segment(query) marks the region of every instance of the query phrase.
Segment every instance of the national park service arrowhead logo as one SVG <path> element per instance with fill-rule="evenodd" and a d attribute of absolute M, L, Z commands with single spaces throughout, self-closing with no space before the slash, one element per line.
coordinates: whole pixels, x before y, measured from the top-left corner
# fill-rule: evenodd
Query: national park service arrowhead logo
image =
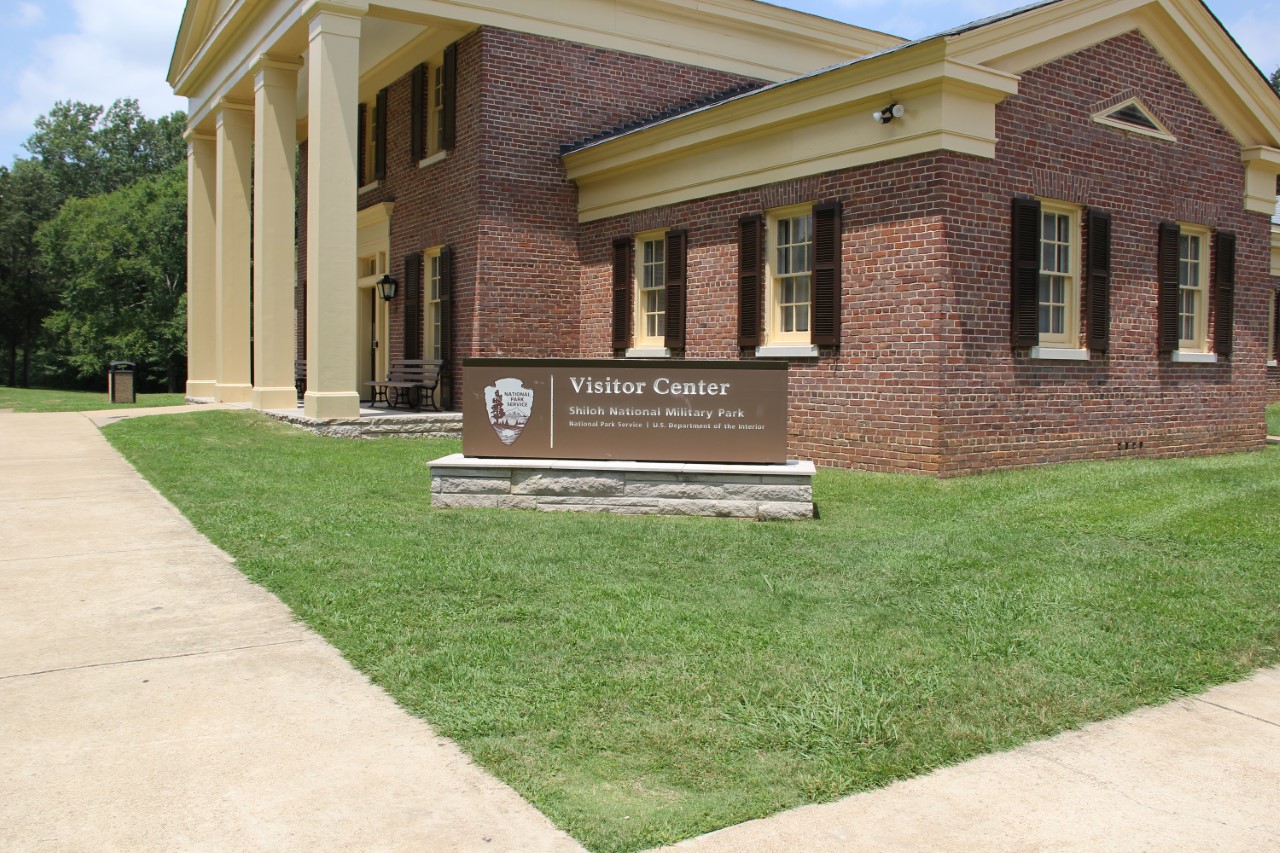
<path fill-rule="evenodd" d="M 534 394 L 533 390 L 525 387 L 519 378 L 503 378 L 495 381 L 493 385 L 485 386 L 484 395 L 489 421 L 497 435 L 504 445 L 510 446 L 519 438 L 527 424 L 533 408 Z"/>

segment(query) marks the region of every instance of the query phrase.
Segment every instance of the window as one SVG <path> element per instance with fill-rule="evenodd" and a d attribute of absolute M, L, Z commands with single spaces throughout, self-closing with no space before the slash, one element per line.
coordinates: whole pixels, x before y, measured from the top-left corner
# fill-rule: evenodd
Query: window
<path fill-rule="evenodd" d="M 1277 366 L 1280 361 L 1280 294 L 1273 290 L 1270 295 L 1270 312 L 1269 316 L 1271 320 L 1268 338 L 1267 358 L 1269 366 Z"/>
<path fill-rule="evenodd" d="M 612 293 L 613 315 L 612 342 L 614 349 L 634 357 L 666 356 L 685 347 L 685 323 L 687 231 L 679 229 L 665 229 L 639 233 L 634 238 L 622 237 L 613 241 L 613 282 Z"/>
<path fill-rule="evenodd" d="M 1098 123 L 1119 129 L 1172 142 L 1177 140 L 1140 99 L 1133 97 L 1118 105 L 1094 114 L 1091 118 Z"/>
<path fill-rule="evenodd" d="M 809 344 L 812 300 L 813 244 L 813 217 L 811 205 L 770 213 L 768 231 L 770 236 L 767 266 L 769 305 L 769 313 L 766 328 L 766 342 L 770 344 Z"/>
<path fill-rule="evenodd" d="M 358 106 L 358 182 L 361 187 L 369 186 L 385 178 L 386 150 L 387 90 L 384 88 L 378 92 L 375 98 Z"/>
<path fill-rule="evenodd" d="M 636 309 L 633 342 L 634 348 L 665 348 L 666 318 L 666 246 L 665 231 L 644 234 L 637 236 L 635 244 L 636 269 L 635 273 Z"/>
<path fill-rule="evenodd" d="M 1111 217 L 1107 212 L 1051 200 L 1014 198 L 1012 216 L 1011 340 L 1013 348 L 1027 348 L 1032 359 L 1089 360 L 1091 350 L 1105 352 L 1109 349 Z"/>
<path fill-rule="evenodd" d="M 1208 239 L 1208 231 L 1191 226 L 1180 225 L 1178 249 L 1178 349 L 1193 352 L 1204 352 L 1208 349 L 1207 345 Z"/>
<path fill-rule="evenodd" d="M 443 270 L 440 247 L 428 252 L 425 259 L 426 303 L 424 337 L 426 358 L 439 360 L 443 358 Z"/>
<path fill-rule="evenodd" d="M 451 45 L 429 63 L 420 64 L 413 72 L 411 102 L 412 109 L 410 141 L 412 158 L 417 161 L 429 160 L 433 162 L 456 145 L 456 97 L 457 57 L 455 45 Z"/>
<path fill-rule="evenodd" d="M 1079 348 L 1078 316 L 1079 248 L 1078 209 L 1042 201 L 1040 221 L 1040 260 L 1037 309 L 1039 346 Z"/>
<path fill-rule="evenodd" d="M 1220 357 L 1230 357 L 1233 346 L 1235 265 L 1235 234 L 1225 231 L 1212 232 L 1205 226 L 1181 223 L 1163 222 L 1159 224 L 1157 261 L 1158 285 L 1158 350 L 1178 362 L 1214 362 Z"/>
<path fill-rule="evenodd" d="M 756 348 L 757 356 L 798 357 L 818 356 L 818 347 L 839 345 L 840 284 L 842 227 L 840 203 L 835 201 L 814 205 L 800 205 L 768 211 L 767 216 L 745 215 L 739 222 L 739 346 Z"/>
<path fill-rule="evenodd" d="M 444 118 L 445 94 L 445 70 L 443 64 L 436 66 L 433 70 L 433 81 L 431 101 L 431 126 L 434 130 L 434 134 L 428 135 L 434 140 L 431 149 L 432 153 L 445 149 L 444 140 L 445 123 Z"/>

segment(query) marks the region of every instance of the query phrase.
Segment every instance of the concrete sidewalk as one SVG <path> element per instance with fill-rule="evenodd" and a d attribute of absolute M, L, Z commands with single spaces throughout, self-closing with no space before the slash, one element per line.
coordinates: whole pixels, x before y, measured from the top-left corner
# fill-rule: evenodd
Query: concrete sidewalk
<path fill-rule="evenodd" d="M 0 414 L 0 793 L 0 850 L 264 850 L 565 851 L 582 849 L 511 790 L 474 766 L 455 746 L 401 710 L 267 592 L 252 584 L 109 446 L 88 416 L 77 414 Z"/>

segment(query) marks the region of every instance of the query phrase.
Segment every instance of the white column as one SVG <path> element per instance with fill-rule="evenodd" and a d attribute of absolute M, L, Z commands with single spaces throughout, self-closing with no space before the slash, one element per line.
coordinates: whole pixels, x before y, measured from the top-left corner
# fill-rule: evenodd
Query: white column
<path fill-rule="evenodd" d="M 188 373 L 186 397 L 215 398 L 217 369 L 215 340 L 216 320 L 215 208 L 216 200 L 216 139 L 214 135 L 191 130 L 186 133 L 188 163 L 187 304 L 187 355 Z"/>
<path fill-rule="evenodd" d="M 263 56 L 254 70 L 255 96 L 253 253 L 254 383 L 250 402 L 254 409 L 294 409 L 297 404 L 293 365 L 295 348 L 294 288 L 296 279 L 295 227 L 296 109 L 298 73 L 302 63 Z"/>
<path fill-rule="evenodd" d="M 219 402 L 249 402 L 251 394 L 250 337 L 250 191 L 253 133 L 253 113 L 251 105 L 223 100 L 216 111 L 217 149 L 217 165 L 215 218 L 216 290 L 216 378 L 215 399 Z"/>
<path fill-rule="evenodd" d="M 356 286 L 357 122 L 361 8 L 326 3 L 318 8 L 309 21 L 308 72 L 307 348 L 308 376 L 304 405 L 305 415 L 315 418 L 357 417 L 359 410 L 356 368 L 357 302 Z"/>

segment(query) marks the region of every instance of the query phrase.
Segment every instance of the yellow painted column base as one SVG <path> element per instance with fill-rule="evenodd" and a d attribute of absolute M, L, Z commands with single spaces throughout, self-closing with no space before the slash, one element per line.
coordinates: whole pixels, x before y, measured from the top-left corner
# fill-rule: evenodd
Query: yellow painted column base
<path fill-rule="evenodd" d="M 297 389 L 289 385 L 289 387 L 253 387 L 250 404 L 252 409 L 261 410 L 293 410 L 297 408 Z"/>
<path fill-rule="evenodd" d="M 253 387 L 247 384 L 242 385 L 234 384 L 216 384 L 214 397 L 217 402 L 224 403 L 249 403 Z"/>
<path fill-rule="evenodd" d="M 355 392 L 329 392 L 321 393 L 308 391 L 304 396 L 304 415 L 309 418 L 320 419 L 355 418 L 359 417 L 359 395 Z"/>
<path fill-rule="evenodd" d="M 214 398 L 216 395 L 216 380 L 193 380 L 189 379 L 186 383 L 185 390 L 185 396 L 192 398 Z"/>

